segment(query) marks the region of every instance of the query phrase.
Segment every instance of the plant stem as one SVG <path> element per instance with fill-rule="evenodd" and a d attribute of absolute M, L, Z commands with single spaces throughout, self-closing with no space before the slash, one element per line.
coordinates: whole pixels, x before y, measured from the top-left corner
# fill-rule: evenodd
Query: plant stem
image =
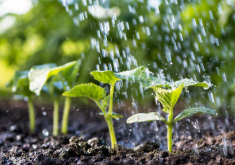
<path fill-rule="evenodd" d="M 27 105 L 28 103 L 29 117 L 29 127 L 31 132 L 34 132 L 35 128 L 35 117 L 34 106 L 33 105 L 31 96 L 28 96 L 28 100 Z"/>
<path fill-rule="evenodd" d="M 168 150 L 171 154 L 172 150 L 172 131 L 173 125 L 167 125 L 167 138 L 168 146 Z"/>
<path fill-rule="evenodd" d="M 167 136 L 168 150 L 171 154 L 172 150 L 172 139 L 173 125 L 173 110 L 170 110 L 170 112 L 168 116 L 167 131 Z"/>
<path fill-rule="evenodd" d="M 113 99 L 114 89 L 114 85 L 116 84 L 111 84 L 110 89 L 110 97 L 109 110 L 109 115 L 112 115 L 113 107 Z"/>
<path fill-rule="evenodd" d="M 58 134 L 58 130 L 59 116 L 59 98 L 55 98 L 54 100 L 54 104 L 53 117 L 53 136 L 57 136 Z"/>
<path fill-rule="evenodd" d="M 95 101 L 97 105 L 104 114 L 105 116 L 107 113 L 105 109 L 103 109 L 103 108 L 99 102 L 100 101 L 94 100 Z"/>
<path fill-rule="evenodd" d="M 67 134 L 68 121 L 70 108 L 71 102 L 71 98 L 70 97 L 66 97 L 65 100 L 64 110 L 63 113 L 62 126 L 61 131 L 63 134 Z"/>
<path fill-rule="evenodd" d="M 102 109 L 102 107 L 99 102 L 100 101 L 97 101 L 95 100 L 96 103 L 101 110 L 104 114 L 105 119 L 109 129 L 109 131 L 111 143 L 112 148 L 113 148 L 117 145 L 114 129 L 112 119 L 112 115 L 111 115 L 108 113 L 107 113 L 105 109 Z"/>
<path fill-rule="evenodd" d="M 112 118 L 113 106 L 113 99 L 114 89 L 115 83 L 113 84 L 111 84 L 110 89 L 110 98 L 109 107 L 109 111 L 107 115 L 106 114 L 105 119 L 108 125 L 110 137 L 112 149 L 113 148 L 117 145 L 114 129 L 113 126 Z"/>
<path fill-rule="evenodd" d="M 110 137 L 111 143 L 111 147 L 114 148 L 117 144 L 115 135 L 112 119 L 112 115 L 111 117 L 108 113 L 105 117 L 105 119 L 108 125 Z"/>

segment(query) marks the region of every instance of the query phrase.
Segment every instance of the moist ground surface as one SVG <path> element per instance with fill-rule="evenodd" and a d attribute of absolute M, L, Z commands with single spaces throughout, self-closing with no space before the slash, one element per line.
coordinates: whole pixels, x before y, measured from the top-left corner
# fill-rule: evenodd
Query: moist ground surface
<path fill-rule="evenodd" d="M 37 113 L 36 130 L 34 134 L 28 132 L 28 120 L 27 107 L 24 102 L 10 102 L 2 101 L 0 108 L 0 164 L 49 164 L 47 165 L 56 164 L 123 164 L 235 164 L 235 156 L 234 152 L 235 146 L 235 141 L 234 122 L 232 119 L 206 116 L 196 116 L 196 118 L 188 118 L 177 123 L 174 128 L 174 139 L 173 153 L 166 152 L 166 128 L 164 124 L 160 122 L 141 123 L 129 125 L 125 125 L 126 118 L 114 122 L 118 144 L 122 144 L 111 150 L 109 146 L 109 138 L 108 129 L 103 117 L 98 115 L 99 111 L 95 109 L 84 108 L 83 110 L 73 107 L 70 114 L 69 129 L 69 134 L 65 136 L 61 135 L 54 137 L 51 136 L 52 120 L 52 108 L 48 107 L 36 107 Z M 127 117 L 131 114 L 126 113 L 122 113 Z M 128 112 L 124 108 L 122 112 Z"/>

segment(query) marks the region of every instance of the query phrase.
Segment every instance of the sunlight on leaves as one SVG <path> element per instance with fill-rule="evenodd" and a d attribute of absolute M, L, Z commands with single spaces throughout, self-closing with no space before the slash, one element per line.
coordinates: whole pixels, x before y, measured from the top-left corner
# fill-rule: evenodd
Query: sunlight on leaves
<path fill-rule="evenodd" d="M 74 62 L 65 63 L 67 64 L 57 67 L 56 64 L 51 63 L 47 64 L 40 65 L 34 66 L 31 68 L 28 74 L 30 83 L 30 90 L 35 93 L 37 94 L 35 95 L 40 95 L 40 93 L 44 85 L 49 78 L 53 76 L 58 74 L 61 71 L 67 69 L 72 66 L 76 64 L 76 61 L 72 61 Z"/>

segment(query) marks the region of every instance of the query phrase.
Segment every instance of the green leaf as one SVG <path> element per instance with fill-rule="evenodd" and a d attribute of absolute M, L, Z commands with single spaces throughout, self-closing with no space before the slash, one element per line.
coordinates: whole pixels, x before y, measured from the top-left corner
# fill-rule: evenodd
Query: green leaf
<path fill-rule="evenodd" d="M 16 92 L 20 93 L 25 96 L 28 96 L 33 93 L 29 90 L 29 86 L 28 73 L 30 71 L 17 71 L 13 77 L 10 81 L 6 86 L 8 87 L 12 87 L 12 92 Z"/>
<path fill-rule="evenodd" d="M 113 112 L 112 113 L 112 118 L 116 119 L 123 118 L 123 115 Z"/>
<path fill-rule="evenodd" d="M 77 78 L 80 66 L 80 62 L 81 64 L 80 60 L 77 60 L 74 65 L 70 65 L 69 67 L 64 70 L 63 70 L 60 72 L 61 76 L 65 79 L 68 84 L 68 87 L 71 88 L 75 85 L 76 78 Z"/>
<path fill-rule="evenodd" d="M 61 71 L 67 69 L 69 69 L 77 63 L 77 61 L 71 61 L 73 62 L 69 62 L 61 66 L 56 67 L 51 69 L 48 76 L 50 77 L 54 75 L 56 75 Z"/>
<path fill-rule="evenodd" d="M 212 84 L 205 82 L 201 82 L 195 81 L 191 79 L 181 79 L 181 80 L 173 82 L 174 83 L 170 83 L 170 86 L 174 87 L 173 88 L 177 87 L 182 84 L 184 84 L 184 87 L 193 86 L 195 86 L 204 87 L 202 88 L 207 89 L 212 86 Z"/>
<path fill-rule="evenodd" d="M 28 76 L 29 76 L 30 86 L 30 90 L 38 95 L 40 95 L 40 93 L 42 89 L 42 88 L 46 82 L 49 77 L 50 74 L 49 73 L 52 68 L 56 68 L 56 64 L 50 63 L 51 64 L 47 64 L 34 66 L 30 69 Z"/>
<path fill-rule="evenodd" d="M 30 90 L 38 95 L 40 95 L 42 88 L 47 81 L 51 76 L 58 75 L 59 72 L 63 70 L 67 69 L 76 64 L 76 61 L 74 61 L 58 67 L 56 67 L 56 65 L 52 63 L 40 65 L 34 66 L 31 68 L 28 74 L 30 83 Z"/>
<path fill-rule="evenodd" d="M 12 87 L 12 91 L 14 92 L 20 87 L 26 86 L 29 87 L 28 74 L 29 71 L 17 71 L 12 79 L 8 84 L 7 86 L 10 87 Z"/>
<path fill-rule="evenodd" d="M 106 93 L 105 88 L 103 88 L 92 83 L 87 83 L 89 84 L 82 84 L 74 86 L 72 89 L 63 93 L 63 96 L 76 97 L 88 97 L 96 101 L 105 99 L 106 97 Z"/>
<path fill-rule="evenodd" d="M 114 72 L 110 71 L 93 71 L 90 73 L 94 78 L 95 79 L 103 83 L 114 84 L 115 84 L 116 81 L 121 80 L 115 76 Z"/>
<path fill-rule="evenodd" d="M 160 115 L 160 114 L 156 112 L 153 112 L 149 113 L 139 113 L 132 116 L 127 119 L 127 122 L 128 124 L 138 122 L 152 121 L 155 120 L 162 121 L 166 123 L 167 122 L 165 118 Z"/>
<path fill-rule="evenodd" d="M 192 116 L 193 114 L 198 113 L 205 113 L 213 115 L 217 112 L 216 111 L 209 108 L 197 107 L 195 108 L 191 108 L 183 110 L 182 112 L 175 117 L 174 122 L 174 123 L 186 117 Z"/>
<path fill-rule="evenodd" d="M 123 115 L 113 112 L 112 113 L 112 118 L 116 119 L 123 118 Z M 104 113 L 102 112 L 100 113 L 98 114 L 100 115 L 104 115 Z"/>
<path fill-rule="evenodd" d="M 182 85 L 178 85 L 180 86 L 174 90 L 169 90 L 157 87 L 150 87 L 155 91 L 156 97 L 161 104 L 162 104 L 164 108 L 163 111 L 166 111 L 164 112 L 169 113 L 171 109 L 172 111 L 174 106 L 178 100 L 178 97 L 179 99 L 181 92 L 182 94 L 182 90 L 184 86 L 184 84 L 180 84 Z"/>
<path fill-rule="evenodd" d="M 152 73 L 148 71 L 147 73 L 146 70 L 144 66 L 142 66 L 137 68 L 136 68 L 132 70 L 120 72 L 118 73 L 114 73 L 116 77 L 120 78 L 121 79 L 129 80 L 139 82 L 144 87 L 149 87 L 154 86 L 163 87 L 167 85 L 167 82 L 164 80 L 163 80 L 151 75 Z"/>

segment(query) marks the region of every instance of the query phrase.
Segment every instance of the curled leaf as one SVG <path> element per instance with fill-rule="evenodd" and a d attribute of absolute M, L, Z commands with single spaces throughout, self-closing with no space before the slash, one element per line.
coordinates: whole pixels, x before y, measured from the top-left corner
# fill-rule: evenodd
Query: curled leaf
<path fill-rule="evenodd" d="M 127 122 L 128 124 L 138 122 L 152 121 L 155 120 L 162 121 L 166 123 L 167 123 L 166 119 L 159 114 L 160 113 L 154 112 L 150 112 L 152 113 L 139 113 L 132 116 L 127 119 Z"/>
<path fill-rule="evenodd" d="M 173 110 L 173 108 L 178 100 L 182 92 L 182 91 L 184 84 L 181 84 L 179 87 L 173 90 L 160 88 L 161 87 L 151 87 L 155 92 L 157 100 L 162 104 L 164 108 L 163 111 L 167 112 L 165 113 L 170 113 L 170 110 Z"/>
<path fill-rule="evenodd" d="M 197 108 L 191 108 L 183 110 L 182 112 L 175 117 L 174 122 L 174 123 L 178 121 L 183 119 L 183 118 L 191 116 L 196 113 L 205 113 L 213 115 L 217 112 L 216 111 L 209 108 L 199 107 L 195 107 Z"/>
<path fill-rule="evenodd" d="M 141 84 L 142 86 L 147 88 L 153 86 L 163 87 L 168 84 L 167 83 L 166 81 L 156 77 L 152 75 L 152 73 L 146 70 L 147 69 L 143 66 L 136 68 L 132 70 L 120 72 L 119 73 L 115 73 L 115 76 L 121 79 L 129 80 L 137 82 Z"/>
<path fill-rule="evenodd" d="M 181 79 L 181 80 L 170 83 L 169 85 L 173 87 L 171 88 L 176 88 L 182 84 L 184 84 L 184 87 L 192 86 L 196 86 L 203 87 L 205 89 L 207 89 L 213 85 L 211 83 L 203 82 L 195 81 L 191 79 Z"/>

